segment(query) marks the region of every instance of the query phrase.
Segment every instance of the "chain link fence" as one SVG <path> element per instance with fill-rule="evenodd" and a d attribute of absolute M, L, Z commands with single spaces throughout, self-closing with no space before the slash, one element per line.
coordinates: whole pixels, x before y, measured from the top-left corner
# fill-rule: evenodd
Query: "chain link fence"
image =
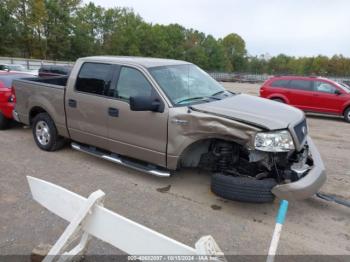
<path fill-rule="evenodd" d="M 75 62 L 61 61 L 46 60 L 30 59 L 21 58 L 5 57 L 0 57 L 0 64 L 11 64 L 20 65 L 24 66 L 27 70 L 37 70 L 43 65 L 62 65 L 64 66 L 69 65 L 73 65 L 74 63 Z"/>

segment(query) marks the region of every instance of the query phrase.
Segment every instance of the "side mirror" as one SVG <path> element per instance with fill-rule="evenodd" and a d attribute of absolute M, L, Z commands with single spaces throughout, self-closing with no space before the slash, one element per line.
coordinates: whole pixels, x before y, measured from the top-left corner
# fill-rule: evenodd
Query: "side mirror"
<path fill-rule="evenodd" d="M 159 112 L 163 112 L 164 109 L 159 99 L 150 96 L 144 97 L 146 96 L 133 96 L 135 97 L 130 97 L 130 109 L 133 111 L 144 111 Z"/>
<path fill-rule="evenodd" d="M 340 90 L 336 89 L 335 88 L 334 94 L 337 95 L 341 95 L 342 94 Z"/>

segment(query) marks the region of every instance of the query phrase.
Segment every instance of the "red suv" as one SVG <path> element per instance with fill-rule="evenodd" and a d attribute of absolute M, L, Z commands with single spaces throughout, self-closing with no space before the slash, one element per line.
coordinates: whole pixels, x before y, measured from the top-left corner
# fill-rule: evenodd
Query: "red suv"
<path fill-rule="evenodd" d="M 286 76 L 281 77 L 273 77 L 267 80 L 260 89 L 260 96 L 266 98 L 291 105 L 308 112 L 313 112 L 325 114 L 342 115 L 347 122 L 350 122 L 350 87 L 345 84 L 340 84 L 329 79 L 318 77 L 308 77 Z"/>
<path fill-rule="evenodd" d="M 12 81 L 15 79 L 33 77 L 33 75 L 21 73 L 5 72 L 0 72 L 0 130 L 6 129 L 9 125 L 13 118 L 12 116 L 12 112 L 14 108 L 15 104 L 15 98 L 12 87 Z"/>

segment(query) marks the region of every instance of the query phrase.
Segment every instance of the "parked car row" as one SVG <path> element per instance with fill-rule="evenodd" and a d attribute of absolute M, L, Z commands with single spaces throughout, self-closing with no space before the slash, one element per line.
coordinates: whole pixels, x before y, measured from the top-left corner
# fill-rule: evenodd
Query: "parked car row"
<path fill-rule="evenodd" d="M 16 96 L 12 103 L 16 104 L 12 114 L 17 121 L 32 127 L 33 138 L 39 148 L 46 151 L 56 151 L 70 140 L 72 148 L 153 175 L 166 177 L 176 170 L 188 167 L 207 170 L 212 173 L 211 190 L 218 195 L 230 199 L 251 202 L 263 202 L 272 201 L 275 196 L 285 199 L 305 199 L 315 194 L 326 180 L 325 169 L 319 152 L 309 136 L 304 113 L 296 108 L 257 97 L 229 92 L 202 70 L 188 62 L 174 60 L 130 57 L 91 57 L 78 59 L 69 76 L 45 78 L 15 80 L 11 92 Z"/>
<path fill-rule="evenodd" d="M 264 83 L 260 89 L 260 96 L 269 99 L 296 107 L 306 112 L 311 112 L 336 115 L 344 117 L 345 121 L 350 122 L 350 87 L 344 83 L 338 83 L 329 79 L 318 77 L 281 76 L 283 77 L 272 77 Z"/>

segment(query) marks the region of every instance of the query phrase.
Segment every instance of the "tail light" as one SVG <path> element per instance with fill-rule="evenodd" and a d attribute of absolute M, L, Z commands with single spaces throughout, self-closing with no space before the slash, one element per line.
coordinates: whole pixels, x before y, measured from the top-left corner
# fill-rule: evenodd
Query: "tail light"
<path fill-rule="evenodd" d="M 12 87 L 11 92 L 11 94 L 8 99 L 8 102 L 15 103 L 16 102 L 15 89 L 16 88 Z"/>

